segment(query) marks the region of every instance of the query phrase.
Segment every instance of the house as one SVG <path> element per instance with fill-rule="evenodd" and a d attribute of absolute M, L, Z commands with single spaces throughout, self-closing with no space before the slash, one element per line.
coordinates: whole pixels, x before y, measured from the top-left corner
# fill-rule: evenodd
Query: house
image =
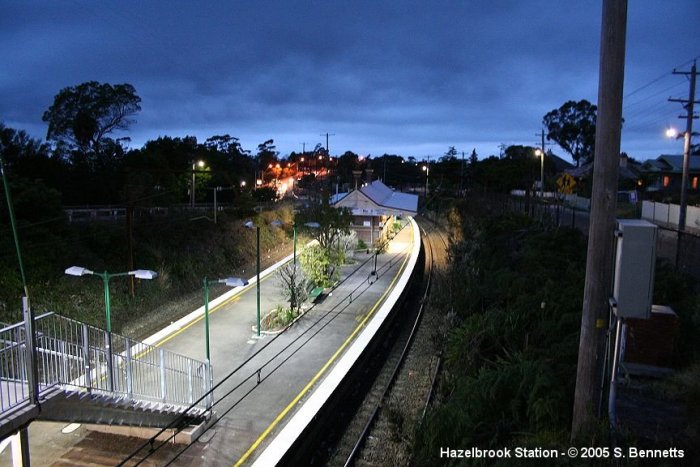
<path fill-rule="evenodd" d="M 646 175 L 647 187 L 647 191 L 671 191 L 678 192 L 680 191 L 683 168 L 683 155 L 661 155 L 657 159 L 645 161 L 642 165 L 642 171 Z M 688 176 L 688 188 L 692 190 L 697 190 L 700 186 L 700 157 L 692 156 L 689 161 Z"/>
<path fill-rule="evenodd" d="M 628 157 L 622 153 L 619 159 L 618 183 L 620 189 L 630 190 L 636 188 L 644 172 L 643 165 Z M 593 175 L 593 162 L 589 162 L 578 167 L 564 170 L 564 173 L 568 174 L 575 178 L 579 183 L 583 180 L 592 179 Z"/>
<path fill-rule="evenodd" d="M 358 238 L 371 245 L 387 235 L 389 226 L 398 218 L 405 216 L 412 216 L 417 214 L 418 196 L 395 191 L 378 180 L 372 180 L 372 170 L 367 168 L 365 172 L 367 179 L 366 183 L 360 184 L 361 171 L 352 171 L 355 178 L 355 189 L 347 193 L 338 193 L 330 198 L 330 204 L 337 208 L 345 207 L 351 210 L 353 217 L 353 223 L 351 227 L 356 233 Z"/>

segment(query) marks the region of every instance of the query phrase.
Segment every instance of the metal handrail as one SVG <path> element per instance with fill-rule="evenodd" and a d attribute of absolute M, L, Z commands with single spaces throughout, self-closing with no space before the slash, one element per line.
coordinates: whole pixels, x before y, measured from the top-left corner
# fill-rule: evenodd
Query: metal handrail
<path fill-rule="evenodd" d="M 62 316 L 50 313 L 35 318 L 38 385 L 40 393 L 53 387 L 139 402 L 150 402 L 185 409 L 205 395 L 211 386 L 211 369 L 208 362 L 202 362 L 112 333 Z M 0 414 L 29 401 L 29 385 L 26 368 L 28 353 L 25 328 L 20 323 L 0 329 Z M 206 399 L 196 406 L 204 411 L 210 408 Z M 112 348 L 107 347 L 111 337 Z"/>

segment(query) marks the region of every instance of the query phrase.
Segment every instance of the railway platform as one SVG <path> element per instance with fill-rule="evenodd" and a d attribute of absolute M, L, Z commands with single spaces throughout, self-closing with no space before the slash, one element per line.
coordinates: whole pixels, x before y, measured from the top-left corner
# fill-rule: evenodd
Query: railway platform
<path fill-rule="evenodd" d="M 253 280 L 247 287 L 234 290 L 211 303 L 209 316 L 211 361 L 214 377 L 214 416 L 206 431 L 190 446 L 168 443 L 150 454 L 151 446 L 141 440 L 92 431 L 83 426 L 70 434 L 61 433 L 64 424 L 30 428 L 30 447 L 33 462 L 39 465 L 67 465 L 78 461 L 103 458 L 109 453 L 110 465 L 126 460 L 127 466 L 143 460 L 144 465 L 161 465 L 174 458 L 173 465 L 251 465 L 279 435 L 289 424 L 321 388 L 331 373 L 347 363 L 341 363 L 384 308 L 389 308 L 392 291 L 401 286 L 401 278 L 409 274 L 417 256 L 417 227 L 412 220 L 389 243 L 386 251 L 376 256 L 365 251 L 355 253 L 352 263 L 342 267 L 340 283 L 309 307 L 302 317 L 282 333 L 256 336 L 256 285 Z M 205 359 L 205 330 L 202 312 L 198 310 L 181 322 L 173 323 L 145 341 L 150 344 L 197 359 Z M 275 270 L 282 262 L 261 274 L 260 291 L 261 315 L 284 303 Z M 33 445 L 32 439 L 41 439 L 41 444 Z M 34 435 L 33 428 L 43 431 Z"/>

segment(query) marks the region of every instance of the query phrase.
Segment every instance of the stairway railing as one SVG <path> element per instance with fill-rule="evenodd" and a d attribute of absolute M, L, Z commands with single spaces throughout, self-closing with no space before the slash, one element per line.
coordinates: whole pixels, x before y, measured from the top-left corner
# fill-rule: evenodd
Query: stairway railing
<path fill-rule="evenodd" d="M 107 395 L 136 402 L 151 402 L 177 407 L 186 408 L 203 397 L 212 386 L 212 372 L 209 364 L 127 338 L 53 313 L 48 313 L 35 318 L 37 367 L 39 395 L 48 388 L 58 387 L 68 390 Z M 0 411 L 4 412 L 29 401 L 29 393 L 27 373 L 28 348 L 24 323 L 20 323 L 0 329 Z M 210 407 L 211 397 L 199 401 L 196 407 L 205 411 Z"/>

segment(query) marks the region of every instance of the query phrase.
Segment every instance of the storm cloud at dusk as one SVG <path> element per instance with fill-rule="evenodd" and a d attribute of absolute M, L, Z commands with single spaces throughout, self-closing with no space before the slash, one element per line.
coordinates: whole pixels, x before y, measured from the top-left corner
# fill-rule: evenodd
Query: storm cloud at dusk
<path fill-rule="evenodd" d="M 46 126 L 40 118 L 61 89 L 88 81 L 133 84 L 143 107 L 130 131 L 113 135 L 130 137 L 132 149 L 160 136 L 196 136 L 200 142 L 216 133 L 239 137 L 243 148 L 254 151 L 257 144 L 272 138 L 282 156 L 326 141 L 321 134 L 330 133 L 330 153 L 393 154 L 418 157 L 442 156 L 450 145 L 468 153 L 475 149 L 481 158 L 498 153 L 500 144 L 536 145 L 543 115 L 569 100 L 597 101 L 601 4 L 595 1 L 410 2 L 265 1 L 209 2 L 4 1 L 0 25 L 0 38 L 5 47 L 4 64 L 0 73 L 0 119 L 6 126 L 27 131 L 34 138 L 46 138 Z M 670 125 L 681 126 L 682 107 L 667 98 L 688 98 L 687 76 L 671 74 L 674 69 L 687 71 L 700 53 L 700 5 L 694 0 L 663 2 L 644 0 L 629 3 L 622 150 L 639 160 L 682 151 L 682 142 L 665 139 L 662 133 Z M 563 150 L 553 145 L 554 152 L 564 156 Z"/>

